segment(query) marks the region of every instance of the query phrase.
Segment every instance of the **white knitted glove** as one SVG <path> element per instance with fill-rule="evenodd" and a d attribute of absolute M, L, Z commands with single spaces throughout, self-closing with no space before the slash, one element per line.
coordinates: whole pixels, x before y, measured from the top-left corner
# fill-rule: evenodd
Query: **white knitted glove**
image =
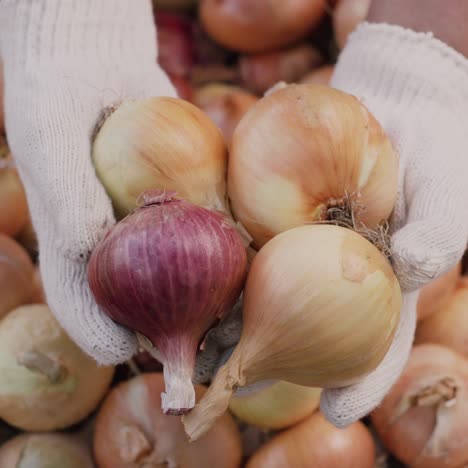
<path fill-rule="evenodd" d="M 391 348 L 379 367 L 359 384 L 345 388 L 322 391 L 321 409 L 329 421 L 338 426 L 345 426 L 366 415 L 376 407 L 398 378 L 408 359 L 414 335 L 418 292 L 411 292 L 453 267 L 463 254 L 468 238 L 468 217 L 465 212 L 468 201 L 468 160 L 466 156 L 468 120 L 468 61 L 454 50 L 426 33 L 418 33 L 396 26 L 364 23 L 350 38 L 339 59 L 331 85 L 354 95 L 369 109 L 385 129 L 400 157 L 398 196 L 391 223 L 393 259 L 394 267 L 404 293 L 400 324 Z"/>
<path fill-rule="evenodd" d="M 149 0 L 0 0 L 0 43 L 6 88 L 5 99 L 6 126 L 9 144 L 25 186 L 33 223 L 38 237 L 41 271 L 48 303 L 62 326 L 79 346 L 102 364 L 112 364 L 124 361 L 134 354 L 137 345 L 134 335 L 117 325 L 99 310 L 92 298 L 86 279 L 86 264 L 91 251 L 106 230 L 115 223 L 110 201 L 95 174 L 90 157 L 92 133 L 104 108 L 126 99 L 135 99 L 158 95 L 177 96 L 166 76 L 157 65 L 156 32 Z"/>

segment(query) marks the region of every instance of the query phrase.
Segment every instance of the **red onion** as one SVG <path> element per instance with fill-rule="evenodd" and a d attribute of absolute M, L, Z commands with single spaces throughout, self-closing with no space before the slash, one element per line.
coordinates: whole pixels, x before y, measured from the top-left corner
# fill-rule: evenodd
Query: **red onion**
<path fill-rule="evenodd" d="M 153 352 L 164 365 L 166 392 L 162 394 L 162 407 L 165 414 L 182 414 L 193 408 L 195 401 L 194 389 L 191 381 L 197 349 L 208 329 L 232 307 L 241 292 L 246 274 L 247 258 L 243 243 L 231 220 L 224 215 L 176 198 L 173 192 L 150 190 L 142 194 L 143 206 L 117 224 L 98 245 L 91 256 L 88 268 L 88 276 L 91 289 L 97 302 L 107 314 L 117 322 L 145 336 L 158 350 Z"/>

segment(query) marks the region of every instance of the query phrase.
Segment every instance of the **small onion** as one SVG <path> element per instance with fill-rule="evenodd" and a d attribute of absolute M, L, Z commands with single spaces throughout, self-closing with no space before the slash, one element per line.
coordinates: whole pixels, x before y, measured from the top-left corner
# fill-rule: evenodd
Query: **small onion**
<path fill-rule="evenodd" d="M 468 278 L 465 277 L 459 281 L 457 288 L 437 312 L 418 323 L 415 341 L 417 343 L 436 343 L 450 348 L 467 357 L 468 357 L 468 341 L 467 337 L 468 329 Z"/>
<path fill-rule="evenodd" d="M 468 463 L 468 377 L 468 362 L 462 356 L 447 348 L 432 344 L 414 346 L 408 363 L 402 374 L 382 403 L 372 414 L 372 421 L 380 438 L 390 452 L 411 468 L 458 468 Z"/>
<path fill-rule="evenodd" d="M 462 267 L 460 262 L 455 267 L 445 274 L 425 285 L 421 290 L 418 301 L 417 308 L 418 321 L 423 320 L 437 312 L 447 303 L 455 290 L 459 281 Z"/>
<path fill-rule="evenodd" d="M 175 198 L 174 194 L 155 190 L 144 192 L 142 207 L 117 224 L 97 246 L 91 256 L 88 267 L 89 284 L 97 302 L 106 313 L 117 322 L 143 335 L 157 348 L 158 358 L 164 365 L 166 392 L 162 395 L 163 409 L 166 413 L 181 414 L 192 408 L 195 403 L 194 389 L 191 381 L 197 349 L 207 331 L 233 306 L 242 289 L 247 269 L 247 255 L 241 238 L 229 218 L 223 215 Z"/>
<path fill-rule="evenodd" d="M 228 190 L 234 215 L 253 238 L 253 247 L 258 248 L 280 232 L 308 223 L 335 219 L 337 210 L 342 216 L 373 229 L 392 213 L 397 191 L 398 158 L 380 124 L 355 97 L 327 86 L 301 84 L 287 86 L 261 99 L 241 120 L 233 136 L 228 175 Z"/>
<path fill-rule="evenodd" d="M 196 90 L 192 102 L 203 110 L 209 116 L 222 132 L 228 147 L 230 147 L 233 133 L 238 123 L 246 112 L 259 100 L 256 96 L 238 87 L 223 84 L 213 83 L 204 86 Z"/>
<path fill-rule="evenodd" d="M 137 199 L 143 191 L 154 188 L 177 191 L 180 196 L 198 205 L 218 209 L 225 209 L 226 201 L 225 177 L 227 162 L 227 151 L 221 132 L 205 114 L 194 105 L 178 98 L 157 97 L 144 100 L 124 103 L 107 118 L 98 133 L 94 143 L 93 160 L 98 175 L 113 202 L 117 215 L 122 218 L 137 206 Z"/>
<path fill-rule="evenodd" d="M 316 413 L 298 425 L 276 436 L 257 451 L 247 463 L 246 468 L 339 468 L 374 468 L 376 460 L 374 442 L 368 429 L 360 422 L 356 422 L 344 429 L 337 428 L 324 419 L 322 413 Z"/>
<path fill-rule="evenodd" d="M 199 0 L 199 19 L 209 35 L 229 49 L 251 53 L 270 51 L 289 45 L 306 36 L 321 20 L 325 12 L 325 2 L 321 0 L 297 0 L 291 1 L 273 0 Z"/>
<path fill-rule="evenodd" d="M 33 274 L 34 276 L 34 266 L 26 251 L 14 240 L 0 233 L 0 318 L 15 308 L 29 301 L 34 289 Z"/>
<path fill-rule="evenodd" d="M 306 75 L 300 80 L 300 84 L 308 84 L 325 85 L 329 85 L 334 71 L 334 65 L 324 65 L 310 72 Z"/>
<path fill-rule="evenodd" d="M 13 160 L 5 145 L 0 148 L 0 233 L 6 234 L 10 236 L 16 236 L 26 223 L 28 215 L 28 209 L 26 197 L 24 189 Z"/>
<path fill-rule="evenodd" d="M 343 49 L 350 33 L 354 31 L 358 24 L 365 20 L 368 14 L 372 0 L 338 0 L 338 3 L 334 9 L 333 14 L 333 26 L 336 44 L 338 45 L 339 49 Z"/>
<path fill-rule="evenodd" d="M 218 371 L 206 395 L 185 420 L 185 427 L 190 437 L 196 440 L 227 407 L 234 389 L 267 380 L 282 380 L 300 385 L 315 387 L 343 387 L 359 381 L 377 367 L 390 347 L 399 318 L 401 303 L 401 293 L 398 282 L 389 263 L 379 250 L 363 237 L 352 230 L 330 225 L 301 226 L 279 234 L 261 249 L 252 262 L 244 293 L 243 312 L 243 327 L 240 340 L 229 359 Z"/>
<path fill-rule="evenodd" d="M 109 387 L 113 374 L 113 367 L 99 367 L 93 359 L 83 353 L 70 339 L 61 328 L 46 305 L 26 305 L 18 308 L 8 314 L 0 323 L 0 411 L 0 417 L 10 424 L 21 429 L 31 431 L 49 431 L 68 427 L 82 420 L 94 410 Z"/>
<path fill-rule="evenodd" d="M 232 418 L 227 413 L 222 416 L 212 430 L 195 443 L 188 443 L 180 417 L 168 416 L 162 413 L 160 395 L 164 388 L 164 382 L 162 374 L 151 373 L 142 375 L 120 384 L 109 393 L 100 410 L 96 422 L 94 440 L 94 449 L 96 460 L 100 468 L 128 468 L 161 467 L 165 466 L 181 468 L 239 468 L 241 460 L 241 447 L 240 436 Z M 197 384 L 196 389 L 197 398 L 204 394 L 206 388 Z"/>
<path fill-rule="evenodd" d="M 319 407 L 321 389 L 312 387 L 307 387 L 293 384 L 288 382 L 279 381 L 267 386 L 258 388 L 251 392 L 236 392 L 231 399 L 229 405 L 230 411 L 239 419 L 249 424 L 266 429 L 282 429 L 293 425 L 297 423 L 314 412 Z"/>
<path fill-rule="evenodd" d="M 94 468 L 94 464 L 89 450 L 82 441 L 73 436 L 55 433 L 48 433 L 44 434 L 22 434 L 12 439 L 0 447 L 0 466 L 3 468 Z"/>
<path fill-rule="evenodd" d="M 310 70 L 320 65 L 324 60 L 322 54 L 314 47 L 308 44 L 301 44 L 288 49 L 259 54 L 241 56 L 239 60 L 239 65 L 240 75 L 246 87 L 256 93 L 262 94 L 277 83 L 283 81 L 289 83 L 298 81 Z"/>

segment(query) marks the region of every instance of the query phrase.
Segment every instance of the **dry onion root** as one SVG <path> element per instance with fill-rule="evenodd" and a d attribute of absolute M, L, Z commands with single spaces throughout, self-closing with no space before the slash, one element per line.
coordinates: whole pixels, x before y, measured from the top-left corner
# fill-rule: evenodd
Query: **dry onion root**
<path fill-rule="evenodd" d="M 230 155 L 228 175 L 228 191 L 234 216 L 253 238 L 253 247 L 259 248 L 276 235 L 291 228 L 314 222 L 332 222 L 360 230 L 364 234 L 377 230 L 392 212 L 396 197 L 397 185 L 398 159 L 384 131 L 377 121 L 355 97 L 327 86 L 303 84 L 285 86 L 260 100 L 241 120 L 234 133 Z"/>
<path fill-rule="evenodd" d="M 414 345 L 408 364 L 399 379 L 378 408 L 372 413 L 372 420 L 379 436 L 389 451 L 411 468 L 457 468 L 468 464 L 468 362 L 462 356 L 447 348 L 432 344 Z"/>
<path fill-rule="evenodd" d="M 360 422 L 354 423 L 344 429 L 339 429 L 327 422 L 321 413 L 316 413 L 301 423 L 279 434 L 259 449 L 247 463 L 246 468 L 323 468 L 375 468 L 375 449 L 372 437 L 368 429 Z"/>
<path fill-rule="evenodd" d="M 240 436 L 234 422 L 229 414 L 224 414 L 210 432 L 195 443 L 188 443 L 180 417 L 164 415 L 161 410 L 160 394 L 164 391 L 164 380 L 162 374 L 148 373 L 134 378 L 115 387 L 107 396 L 98 414 L 95 428 L 94 443 L 95 456 L 100 468 L 112 468 L 125 467 L 140 468 L 165 466 L 181 468 L 239 468 L 241 459 L 241 449 Z M 206 388 L 197 384 L 196 389 L 197 398 L 204 394 Z"/>
<path fill-rule="evenodd" d="M 243 328 L 240 340 L 229 359 L 218 371 L 206 395 L 183 420 L 188 436 L 195 440 L 211 426 L 213 422 L 228 406 L 233 390 L 256 382 L 274 379 L 312 387 L 341 387 L 357 382 L 378 366 L 389 348 L 397 326 L 401 304 L 401 293 L 398 282 L 388 261 L 371 243 L 352 230 L 329 225 L 299 227 L 279 234 L 263 247 L 253 260 L 244 292 L 243 317 Z"/>
<path fill-rule="evenodd" d="M 46 433 L 44 434 L 23 434 L 15 437 L 0 447 L 0 467 L 6 468 L 94 468 L 94 464 L 89 450 L 82 441 L 75 437 L 67 435 L 55 433 Z"/>
<path fill-rule="evenodd" d="M 83 353 L 62 330 L 46 305 L 28 305 L 16 309 L 8 314 L 0 323 L 0 411 L 0 417 L 10 424 L 21 429 L 31 431 L 52 431 L 70 426 L 82 420 L 94 410 L 109 387 L 113 374 L 113 367 L 99 367 L 94 360 Z"/>

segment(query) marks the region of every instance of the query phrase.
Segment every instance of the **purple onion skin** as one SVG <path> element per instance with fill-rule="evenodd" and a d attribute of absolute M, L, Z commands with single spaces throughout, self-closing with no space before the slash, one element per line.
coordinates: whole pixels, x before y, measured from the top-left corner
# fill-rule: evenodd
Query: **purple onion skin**
<path fill-rule="evenodd" d="M 93 251 L 88 266 L 88 281 L 97 304 L 116 322 L 147 337 L 159 351 L 169 367 L 178 366 L 181 360 L 193 369 L 196 352 L 201 340 L 210 327 L 232 307 L 243 289 L 247 271 L 247 256 L 241 237 L 225 215 L 194 205 L 157 189 L 143 193 L 144 205 L 115 225 Z"/>

